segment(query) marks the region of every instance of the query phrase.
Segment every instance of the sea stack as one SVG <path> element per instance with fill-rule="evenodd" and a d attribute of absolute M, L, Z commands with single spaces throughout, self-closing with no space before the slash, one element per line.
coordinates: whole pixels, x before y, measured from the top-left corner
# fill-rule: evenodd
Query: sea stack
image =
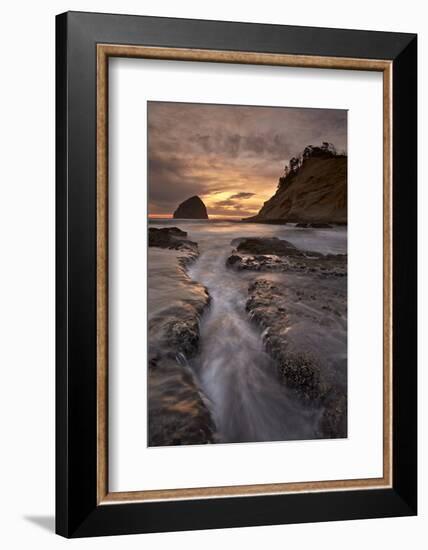
<path fill-rule="evenodd" d="M 180 204 L 173 214 L 173 218 L 178 219 L 208 219 L 208 216 L 205 204 L 203 202 L 198 196 L 192 196 Z"/>

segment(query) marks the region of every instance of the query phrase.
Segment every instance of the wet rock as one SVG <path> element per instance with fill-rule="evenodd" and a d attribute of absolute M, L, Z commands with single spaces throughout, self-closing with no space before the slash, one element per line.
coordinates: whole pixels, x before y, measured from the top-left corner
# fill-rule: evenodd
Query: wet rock
<path fill-rule="evenodd" d="M 226 263 L 226 265 L 230 266 L 234 266 L 235 264 L 239 264 L 241 261 L 242 257 L 238 255 L 234 254 L 231 255 L 231 256 L 227 258 Z"/>
<path fill-rule="evenodd" d="M 340 323 L 346 303 L 346 292 L 335 292 L 328 286 L 324 288 L 307 286 L 299 288 L 264 279 L 258 279 L 249 286 L 249 296 L 246 307 L 251 319 L 257 323 L 263 331 L 263 338 L 267 350 L 276 362 L 280 380 L 295 392 L 305 403 L 323 408 L 320 424 L 320 437 L 327 437 L 331 438 L 346 437 L 347 429 L 346 368 L 343 373 L 333 367 L 326 357 L 317 352 L 317 341 L 311 329 L 320 331 L 320 320 L 319 313 L 323 303 L 329 303 L 331 312 L 322 319 L 324 333 L 327 337 L 330 327 L 334 328 L 336 317 Z"/>
<path fill-rule="evenodd" d="M 148 243 L 149 247 L 157 247 L 178 250 L 189 250 L 197 253 L 198 248 L 197 243 L 191 241 L 187 239 L 187 233 L 176 227 L 172 227 L 170 228 L 149 228 L 148 239 Z"/>
<path fill-rule="evenodd" d="M 189 282 L 195 287 L 200 287 L 196 298 L 188 301 L 180 301 L 168 308 L 163 310 L 149 321 L 148 333 L 150 345 L 149 346 L 149 360 L 154 356 L 165 355 L 175 358 L 184 357 L 189 360 L 196 352 L 199 340 L 199 322 L 201 314 L 210 301 L 208 293 L 205 288 L 197 283 Z"/>
<path fill-rule="evenodd" d="M 255 217 L 251 218 L 243 218 L 242 221 L 249 223 L 254 223 L 266 225 L 282 225 L 284 226 L 289 225 L 289 222 L 283 219 L 259 219 Z"/>
<path fill-rule="evenodd" d="M 188 361 L 197 353 L 200 338 L 199 325 L 200 317 L 211 300 L 206 287 L 191 280 L 187 273 L 187 266 L 198 257 L 198 245 L 186 239 L 187 234 L 177 228 L 164 228 L 153 231 L 153 227 L 149 231 L 154 246 L 176 250 L 180 252 L 174 260 L 178 263 L 170 269 L 178 270 L 182 294 L 172 303 L 163 308 L 149 319 L 148 328 L 149 355 L 148 382 L 149 428 L 149 446 L 201 444 L 212 443 L 215 439 L 215 426 L 206 400 L 199 388 Z"/>
<path fill-rule="evenodd" d="M 295 257 L 300 257 L 304 254 L 296 248 L 293 244 L 285 240 L 276 238 L 259 238 L 255 237 L 253 238 L 247 238 L 240 241 L 237 247 L 238 252 L 249 254 L 264 255 L 290 256 Z"/>
<path fill-rule="evenodd" d="M 276 360 L 280 377 L 286 382 L 288 386 L 296 390 L 304 399 L 312 401 L 320 398 L 320 370 L 315 357 L 305 351 L 298 351 L 293 349 L 293 340 L 286 336 L 293 322 L 286 313 L 286 296 L 289 294 L 284 287 L 270 281 L 262 279 L 256 281 L 248 287 L 249 297 L 246 306 L 252 320 L 258 323 L 264 331 L 264 342 L 269 352 Z"/>
<path fill-rule="evenodd" d="M 199 299 L 195 299 L 191 302 L 180 302 L 151 319 L 149 323 L 149 367 L 148 390 L 149 412 L 149 446 L 199 444 L 212 443 L 215 439 L 215 426 L 210 413 L 207 402 L 197 384 L 192 371 L 187 361 L 194 356 L 198 348 L 199 338 L 199 318 L 209 301 L 209 295 L 203 286 L 192 283 L 201 287 Z"/>
<path fill-rule="evenodd" d="M 206 444 L 215 442 L 215 426 L 206 403 L 196 384 L 191 370 L 186 364 L 179 364 L 176 360 L 165 357 L 155 357 L 150 361 L 148 381 L 149 387 L 149 446 Z"/>
<path fill-rule="evenodd" d="M 330 387 L 330 391 L 324 396 L 324 410 L 320 424 L 320 430 L 324 437 L 329 438 L 338 438 L 347 436 L 347 400 L 345 392 L 334 387 Z"/>
<path fill-rule="evenodd" d="M 330 277 L 344 277 L 347 273 L 347 254 L 329 254 L 325 255 L 312 251 L 301 251 L 287 241 L 275 238 L 247 238 L 232 241 L 237 247 L 226 261 L 227 266 L 237 270 L 283 272 L 310 274 L 325 278 Z"/>
<path fill-rule="evenodd" d="M 319 229 L 324 228 L 330 228 L 334 227 L 330 224 L 326 223 L 297 223 L 295 226 L 295 227 L 300 228 L 315 228 Z"/>

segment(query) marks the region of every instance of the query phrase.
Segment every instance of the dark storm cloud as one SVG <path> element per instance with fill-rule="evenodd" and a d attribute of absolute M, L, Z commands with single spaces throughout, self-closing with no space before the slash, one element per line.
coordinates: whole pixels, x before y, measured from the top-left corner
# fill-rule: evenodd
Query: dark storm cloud
<path fill-rule="evenodd" d="M 232 210 L 238 215 L 255 212 L 274 191 L 285 164 L 308 144 L 318 145 L 323 141 L 333 142 L 339 150 L 347 150 L 346 111 L 333 110 L 284 108 L 148 102 L 148 157 L 149 211 L 151 215 L 172 213 L 180 202 L 193 195 L 198 194 L 207 205 L 210 214 L 225 215 Z"/>
<path fill-rule="evenodd" d="M 191 142 L 203 152 L 207 154 L 216 154 L 223 155 L 227 157 L 235 158 L 240 155 L 245 156 L 262 155 L 266 158 L 276 159 L 283 158 L 285 151 L 291 150 L 291 146 L 285 134 L 279 133 L 273 135 L 270 133 L 260 133 L 248 136 L 236 133 L 232 134 L 228 134 L 225 132 L 218 131 L 213 134 L 195 134 L 190 137 Z"/>
<path fill-rule="evenodd" d="M 161 185 L 150 185 L 150 200 L 154 202 L 164 202 L 168 203 L 172 200 L 175 200 L 183 194 L 196 194 L 200 187 L 198 179 L 189 175 L 188 164 L 183 160 L 173 157 L 163 157 L 151 154 L 149 172 L 151 181 L 161 182 Z"/>
<path fill-rule="evenodd" d="M 242 192 L 238 193 L 231 195 L 230 199 L 247 199 L 253 197 L 251 196 L 255 196 L 255 193 L 245 192 Z"/>
<path fill-rule="evenodd" d="M 220 201 L 213 202 L 216 207 L 227 207 L 231 206 L 234 207 L 238 205 L 238 203 L 230 198 Z"/>

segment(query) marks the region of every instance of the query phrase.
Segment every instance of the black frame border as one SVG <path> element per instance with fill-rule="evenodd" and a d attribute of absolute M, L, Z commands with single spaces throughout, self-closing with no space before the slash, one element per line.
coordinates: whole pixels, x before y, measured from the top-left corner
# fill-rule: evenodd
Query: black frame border
<path fill-rule="evenodd" d="M 417 35 L 411 34 L 317 28 L 74 12 L 67 12 L 56 17 L 56 346 L 56 533 L 66 537 L 76 537 L 325 521 L 415 515 L 417 511 L 417 138 Z M 228 497 L 173 501 L 109 504 L 97 505 L 96 258 L 96 47 L 98 43 L 337 57 L 393 61 L 393 237 L 393 486 L 389 489 L 371 489 L 240 497 Z"/>

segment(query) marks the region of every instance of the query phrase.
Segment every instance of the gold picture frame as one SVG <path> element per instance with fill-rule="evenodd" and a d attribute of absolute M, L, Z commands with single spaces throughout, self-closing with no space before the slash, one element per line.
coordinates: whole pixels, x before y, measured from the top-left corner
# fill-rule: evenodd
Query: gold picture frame
<path fill-rule="evenodd" d="M 97 499 L 99 504 L 155 500 L 257 495 L 317 491 L 383 488 L 392 486 L 392 319 L 392 191 L 392 61 L 368 60 L 345 58 L 253 53 L 255 52 L 219 51 L 176 48 L 159 48 L 143 46 L 131 46 L 116 44 L 97 44 L 97 297 L 97 371 L 98 391 L 97 438 L 98 450 Z M 383 240 L 384 251 L 383 272 L 383 289 L 384 326 L 383 349 L 384 357 L 383 376 L 383 476 L 379 478 L 308 482 L 302 482 L 216 487 L 120 492 L 110 492 L 108 488 L 108 344 L 108 262 L 107 258 L 108 244 L 108 60 L 112 57 L 172 60 L 313 68 L 377 71 L 383 74 Z"/>

